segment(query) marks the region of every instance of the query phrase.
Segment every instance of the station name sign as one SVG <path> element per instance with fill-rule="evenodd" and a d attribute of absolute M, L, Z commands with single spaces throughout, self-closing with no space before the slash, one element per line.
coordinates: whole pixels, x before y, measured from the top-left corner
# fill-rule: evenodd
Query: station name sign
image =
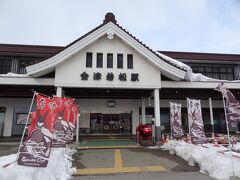
<path fill-rule="evenodd" d="M 94 80 L 98 81 L 102 79 L 106 79 L 108 81 L 113 81 L 114 79 L 114 78 L 119 80 L 122 81 L 127 81 L 138 82 L 139 80 L 139 74 L 137 73 L 131 73 L 130 78 L 129 76 L 128 78 L 126 73 L 120 73 L 115 76 L 112 72 L 107 73 L 106 76 L 103 76 L 102 73 L 98 72 L 94 72 L 93 75 L 93 80 Z M 86 72 L 84 72 L 80 74 L 81 80 L 85 81 L 89 80 L 89 74 Z"/>

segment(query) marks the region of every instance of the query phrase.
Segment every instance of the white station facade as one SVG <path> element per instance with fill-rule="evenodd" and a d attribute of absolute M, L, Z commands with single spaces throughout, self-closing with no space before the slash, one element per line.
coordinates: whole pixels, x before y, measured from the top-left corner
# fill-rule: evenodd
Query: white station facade
<path fill-rule="evenodd" d="M 11 136 L 20 135 L 23 129 L 24 119 L 29 109 L 31 98 L 28 94 L 31 94 L 30 89 L 34 89 L 44 94 L 73 97 L 80 106 L 80 134 L 108 134 L 135 135 L 136 127 L 139 123 L 150 123 L 154 122 L 156 128 L 156 132 L 160 132 L 160 125 L 167 131 L 169 128 L 169 101 L 182 103 L 182 107 L 186 109 L 186 97 L 202 99 L 202 106 L 208 115 L 204 120 L 209 126 L 210 122 L 211 110 L 215 113 L 214 118 L 217 121 L 222 118 L 223 106 L 220 94 L 212 90 L 220 83 L 217 81 L 194 82 L 187 79 L 187 70 L 182 67 L 177 63 L 170 62 L 166 56 L 152 50 L 120 26 L 112 13 L 108 13 L 105 18 L 102 24 L 83 36 L 42 61 L 31 65 L 26 66 L 26 74 L 8 74 L 0 76 L 0 83 L 1 87 L 0 96 L 0 104 L 1 136 Z M 225 84 L 233 90 L 237 98 L 240 87 L 240 82 L 229 82 Z M 183 124 L 187 126 L 186 113 L 183 116 Z M 220 129 L 224 128 L 224 124 L 218 123 Z M 239 66 L 239 62 L 233 62 Z M 233 127 L 236 131 L 239 127 Z M 160 134 L 156 133 L 159 139 Z M 14 93 L 18 94 L 15 98 Z"/>

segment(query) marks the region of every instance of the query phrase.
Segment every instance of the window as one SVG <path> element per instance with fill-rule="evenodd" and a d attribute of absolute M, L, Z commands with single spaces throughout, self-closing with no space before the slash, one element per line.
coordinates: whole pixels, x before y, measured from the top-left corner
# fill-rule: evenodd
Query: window
<path fill-rule="evenodd" d="M 194 73 L 201 73 L 206 76 L 211 78 L 225 80 L 234 80 L 235 76 L 234 75 L 234 66 L 236 65 L 230 64 L 218 64 L 198 63 L 188 63 L 192 68 Z"/>
<path fill-rule="evenodd" d="M 103 66 L 103 53 L 97 53 L 97 61 L 96 65 L 97 63 L 97 68 L 102 68 Z"/>
<path fill-rule="evenodd" d="M 132 54 L 128 54 L 127 57 L 127 65 L 128 69 L 133 69 L 133 55 Z"/>
<path fill-rule="evenodd" d="M 117 54 L 117 68 L 121 68 L 122 70 L 123 66 L 123 54 Z"/>
<path fill-rule="evenodd" d="M 107 68 L 113 68 L 113 54 L 108 53 L 107 56 Z"/>
<path fill-rule="evenodd" d="M 92 67 L 92 53 L 86 53 L 86 67 Z"/>

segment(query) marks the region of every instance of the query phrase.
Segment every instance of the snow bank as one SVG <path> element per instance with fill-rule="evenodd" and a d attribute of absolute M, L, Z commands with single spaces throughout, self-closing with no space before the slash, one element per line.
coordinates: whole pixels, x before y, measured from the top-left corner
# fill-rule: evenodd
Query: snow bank
<path fill-rule="evenodd" d="M 174 149 L 177 155 L 181 157 L 188 162 L 192 160 L 199 166 L 200 170 L 200 172 L 207 174 L 212 177 L 221 180 L 228 180 L 229 176 L 233 175 L 231 162 L 231 158 L 229 152 L 223 153 L 223 152 L 227 150 L 223 147 L 219 147 L 217 150 L 213 145 L 207 144 L 203 145 L 207 147 L 198 146 L 187 143 L 183 141 L 169 141 L 162 146 L 163 149 L 168 150 L 172 147 Z M 233 157 L 233 162 L 235 175 L 240 177 L 240 158 L 237 158 Z M 221 153 L 218 152 L 220 149 Z"/>
<path fill-rule="evenodd" d="M 65 180 L 70 179 L 71 175 L 75 170 L 72 166 L 72 155 L 75 151 L 75 150 L 68 148 L 52 148 L 51 153 L 48 165 L 46 168 L 40 168 L 32 167 L 20 166 L 15 163 L 5 168 L 0 168 L 0 179 L 3 180 Z M 12 155 L 0 157 L 0 166 L 4 165 L 7 163 L 15 160 L 17 156 L 17 154 L 12 154 Z"/>
<path fill-rule="evenodd" d="M 240 143 L 238 143 L 232 146 L 234 147 L 232 149 L 237 152 L 240 152 Z"/>

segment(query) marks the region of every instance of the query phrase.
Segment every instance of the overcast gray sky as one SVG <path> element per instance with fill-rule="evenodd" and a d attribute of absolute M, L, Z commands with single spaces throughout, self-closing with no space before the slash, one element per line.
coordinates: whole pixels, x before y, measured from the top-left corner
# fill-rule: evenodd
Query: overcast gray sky
<path fill-rule="evenodd" d="M 183 51 L 204 52 L 235 53 L 240 55 L 240 0 L 117 0 L 36 0 L 0 0 L 0 43 L 55 45 L 65 46 L 101 23 L 104 17 L 107 12 L 113 12 L 119 24 L 125 28 L 142 41 L 155 50 Z"/>

